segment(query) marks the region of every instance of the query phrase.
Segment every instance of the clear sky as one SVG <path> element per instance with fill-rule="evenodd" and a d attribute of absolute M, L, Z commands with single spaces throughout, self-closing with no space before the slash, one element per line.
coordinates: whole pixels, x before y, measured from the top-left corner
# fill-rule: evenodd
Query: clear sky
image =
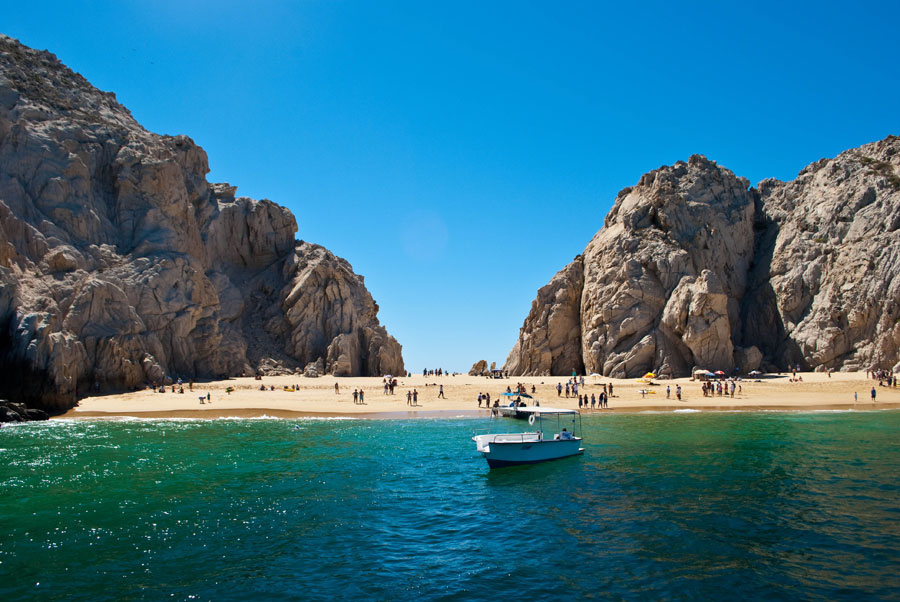
<path fill-rule="evenodd" d="M 581 251 L 600 227 L 619 189 L 635 184 L 642 173 L 699 152 L 755 183 L 764 178 L 792 179 L 807 163 L 900 132 L 900 3 L 892 2 L 453 2 L 325 1 L 318 2 L 123 1 L 2 2 L 0 30 L 33 47 L 50 50 L 100 89 L 113 91 L 145 127 L 160 134 L 187 134 L 209 153 L 210 181 L 230 181 L 241 195 L 270 199 L 290 208 L 298 218 L 299 238 L 324 245 L 353 264 L 380 306 L 380 320 L 401 343 L 409 371 L 430 367 L 466 371 L 478 358 L 503 364 L 539 287 Z"/>

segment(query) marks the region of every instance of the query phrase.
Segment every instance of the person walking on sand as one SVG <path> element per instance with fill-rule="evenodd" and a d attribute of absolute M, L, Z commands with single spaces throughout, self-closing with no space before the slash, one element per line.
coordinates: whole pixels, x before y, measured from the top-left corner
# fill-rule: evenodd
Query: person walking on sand
<path fill-rule="evenodd" d="M 871 399 L 873 403 L 876 403 L 876 390 L 874 386 L 873 386 L 871 390 Z"/>
<path fill-rule="evenodd" d="M 558 383 L 556 387 L 558 393 L 558 397 L 561 397 L 562 387 L 561 383 Z"/>
<path fill-rule="evenodd" d="M 336 382 L 334 386 L 336 396 L 337 395 L 339 394 L 339 384 Z"/>
<path fill-rule="evenodd" d="M 444 395 L 443 384 L 439 385 L 439 389 L 438 398 L 442 398 L 446 399 Z"/>
<path fill-rule="evenodd" d="M 671 389 L 669 385 L 667 385 L 666 392 L 666 396 L 668 400 L 670 397 Z"/>
<path fill-rule="evenodd" d="M 681 401 L 682 395 L 681 387 L 680 384 L 678 385 L 676 385 L 676 394 L 677 400 Z"/>
<path fill-rule="evenodd" d="M 854 404 L 856 404 L 858 400 L 858 396 L 857 392 L 854 392 Z"/>

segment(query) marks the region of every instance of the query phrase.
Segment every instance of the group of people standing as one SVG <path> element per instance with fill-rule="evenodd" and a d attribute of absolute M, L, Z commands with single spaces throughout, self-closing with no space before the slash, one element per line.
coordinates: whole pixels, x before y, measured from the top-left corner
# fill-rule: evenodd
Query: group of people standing
<path fill-rule="evenodd" d="M 580 380 L 576 377 L 571 378 L 566 382 L 564 390 L 565 390 L 565 398 L 574 397 L 580 397 L 578 393 L 579 385 L 583 388 L 585 384 L 584 377 L 581 375 Z M 558 395 L 558 397 L 562 397 L 563 387 L 562 383 L 558 383 L 556 387 Z M 605 384 L 604 386 L 604 392 L 605 390 Z"/>
<path fill-rule="evenodd" d="M 484 407 L 488 408 L 491 407 L 490 393 L 485 393 L 479 392 L 477 396 L 478 407 L 480 408 L 483 401 L 485 403 Z"/>
<path fill-rule="evenodd" d="M 586 409 L 590 406 L 590 409 L 595 409 L 595 404 L 598 409 L 608 408 L 608 394 L 603 390 L 599 395 L 599 397 L 592 393 L 589 400 L 587 394 L 582 395 L 578 395 L 579 405 L 579 409 L 583 408 Z"/>
<path fill-rule="evenodd" d="M 703 383 L 702 388 L 703 396 L 706 397 L 729 395 L 733 398 L 736 390 L 739 394 L 741 391 L 741 386 L 733 380 L 728 381 L 707 381 Z"/>
<path fill-rule="evenodd" d="M 385 395 L 393 395 L 398 383 L 396 378 L 385 377 L 383 380 L 383 389 Z"/>
<path fill-rule="evenodd" d="M 878 369 L 880 370 L 875 370 L 867 371 L 867 376 L 871 373 L 872 380 L 879 380 L 879 386 L 897 387 L 897 379 L 892 370 Z"/>

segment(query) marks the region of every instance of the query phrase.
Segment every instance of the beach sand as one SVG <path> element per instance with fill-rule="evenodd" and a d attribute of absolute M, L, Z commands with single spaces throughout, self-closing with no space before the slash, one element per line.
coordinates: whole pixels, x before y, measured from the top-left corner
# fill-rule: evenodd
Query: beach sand
<path fill-rule="evenodd" d="M 489 392 L 493 402 L 509 386 L 514 389 L 517 383 L 524 383 L 529 391 L 536 385 L 535 397 L 545 407 L 578 408 L 577 398 L 557 397 L 556 384 L 568 381 L 567 377 L 515 377 L 500 379 L 466 376 L 415 376 L 399 379 L 395 395 L 384 395 L 381 377 L 307 378 L 300 376 L 263 377 L 261 382 L 250 377 L 195 383 L 193 392 L 184 384 L 185 394 L 171 393 L 171 385 L 164 394 L 148 390 L 81 398 L 79 405 L 57 418 L 69 419 L 125 416 L 150 418 L 171 417 L 211 418 L 226 417 L 300 417 L 304 416 L 386 418 L 489 415 L 486 410 L 477 406 L 478 392 Z M 579 393 L 599 394 L 603 383 L 613 383 L 614 393 L 606 410 L 586 410 L 585 413 L 696 410 L 714 411 L 891 409 L 900 407 L 900 388 L 879 387 L 877 382 L 860 373 L 802 373 L 802 382 L 790 382 L 791 374 L 767 375 L 759 379 L 739 381 L 741 392 L 731 396 L 703 397 L 699 382 L 690 379 L 654 380 L 651 386 L 638 379 L 612 379 L 604 377 L 585 377 L 585 386 Z M 365 391 L 365 405 L 353 404 L 352 391 L 361 388 Z M 415 388 L 418 392 L 418 405 L 407 406 L 406 392 Z M 682 385 L 682 401 L 675 397 L 675 384 Z M 208 393 L 212 402 L 201 404 L 198 397 Z M 872 403 L 870 393 L 873 385 L 877 392 L 877 403 Z M 437 398 L 442 383 L 446 399 Z M 296 391 L 282 390 L 293 385 L 300 386 Z M 276 390 L 259 391 L 261 384 Z M 671 398 L 666 397 L 666 386 L 671 386 Z M 335 393 L 335 382 L 340 386 L 340 394 Z M 641 388 L 653 392 L 642 396 Z M 854 393 L 858 393 L 858 402 L 854 404 Z"/>

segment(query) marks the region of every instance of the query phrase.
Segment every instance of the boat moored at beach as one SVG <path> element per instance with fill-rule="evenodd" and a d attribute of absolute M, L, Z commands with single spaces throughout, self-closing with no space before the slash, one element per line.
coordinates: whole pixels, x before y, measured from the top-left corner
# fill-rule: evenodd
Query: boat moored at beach
<path fill-rule="evenodd" d="M 538 427 L 534 432 L 490 434 L 477 435 L 473 436 L 477 451 L 482 453 L 491 468 L 537 463 L 583 454 L 581 431 L 580 414 L 577 410 L 533 407 L 519 409 L 529 411 L 528 424 Z M 554 430 L 552 435 L 545 435 L 544 426 Z"/>
<path fill-rule="evenodd" d="M 507 392 L 500 395 L 504 397 L 515 398 L 506 405 L 501 405 L 494 408 L 495 414 L 504 417 L 523 419 L 527 419 L 531 414 L 530 410 L 539 409 L 539 402 L 535 400 L 531 402 L 535 408 L 528 408 L 526 400 L 533 400 L 532 396 L 524 392 Z"/>

